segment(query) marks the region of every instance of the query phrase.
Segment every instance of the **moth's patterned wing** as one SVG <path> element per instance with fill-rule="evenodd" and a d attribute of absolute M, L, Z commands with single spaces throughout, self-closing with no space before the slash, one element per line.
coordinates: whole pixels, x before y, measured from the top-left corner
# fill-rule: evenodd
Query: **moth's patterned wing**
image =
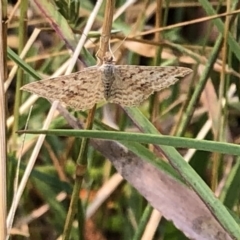
<path fill-rule="evenodd" d="M 115 80 L 111 87 L 110 96 L 108 100 L 110 102 L 119 104 L 123 106 L 135 106 L 140 104 L 146 99 L 154 92 L 159 91 L 170 86 L 179 80 L 178 78 L 184 77 L 192 72 L 192 70 L 188 68 L 180 67 L 174 67 L 166 66 L 168 67 L 150 66 L 143 66 L 121 65 L 116 65 L 114 69 L 115 76 Z"/>
<path fill-rule="evenodd" d="M 50 100 L 57 100 L 76 110 L 85 110 L 90 109 L 98 102 L 104 99 L 103 93 L 104 89 L 101 79 L 101 74 L 97 66 L 93 66 L 95 67 L 90 67 L 78 72 L 69 75 L 57 77 L 39 81 L 25 85 L 20 89 L 34 93 Z"/>

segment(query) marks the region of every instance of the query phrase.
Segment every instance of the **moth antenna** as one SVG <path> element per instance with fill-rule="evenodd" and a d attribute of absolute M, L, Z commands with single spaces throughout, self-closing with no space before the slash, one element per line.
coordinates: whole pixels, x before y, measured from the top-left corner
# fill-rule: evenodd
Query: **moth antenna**
<path fill-rule="evenodd" d="M 110 54 L 111 56 L 111 60 L 112 62 L 116 62 L 116 59 L 114 54 L 121 46 L 126 39 L 127 37 L 126 35 L 124 38 L 116 48 L 113 52 L 111 46 L 110 40 L 108 43 L 108 51 L 104 54 L 104 58 L 103 59 L 99 57 L 99 53 L 101 49 L 101 42 L 100 40 L 100 45 L 98 50 L 96 54 L 97 61 L 97 65 L 101 65 L 102 60 L 105 61 L 107 60 L 105 59 L 110 59 Z"/>
<path fill-rule="evenodd" d="M 125 36 L 124 38 L 119 44 L 113 52 L 111 50 L 112 55 L 114 55 L 114 54 L 121 46 L 128 36 Z M 112 49 L 110 47 L 109 45 L 109 49 Z M 110 43 L 109 44 L 110 46 Z"/>
<path fill-rule="evenodd" d="M 113 63 L 114 61 L 115 63 L 116 59 L 112 50 L 111 47 L 110 40 L 109 42 L 109 52 L 111 55 Z M 117 50 L 116 48 L 115 52 Z"/>

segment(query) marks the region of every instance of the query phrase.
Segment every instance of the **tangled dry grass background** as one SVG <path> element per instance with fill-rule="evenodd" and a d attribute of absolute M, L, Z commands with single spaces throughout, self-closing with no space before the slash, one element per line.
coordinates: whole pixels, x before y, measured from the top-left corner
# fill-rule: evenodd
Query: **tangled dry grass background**
<path fill-rule="evenodd" d="M 240 48 L 238 42 L 238 1 L 129 1 L 71 1 L 44 1 L 28 1 L 10 2 L 2 1 L 2 8 L 1 75 L 2 82 L 1 111 L 1 173 L 2 177 L 1 190 L 2 198 L 1 233 L 4 240 L 6 232 L 3 227 L 5 223 L 12 239 L 71 239 L 106 239 L 239 239 L 239 177 L 240 173 L 239 154 L 239 72 Z M 95 55 L 99 48 L 101 35 L 109 40 L 116 59 L 116 64 L 139 65 L 183 66 L 193 69 L 193 74 L 172 87 L 153 95 L 138 108 L 122 108 L 117 105 L 107 105 L 99 104 L 90 112 L 76 112 L 19 90 L 23 84 L 48 77 L 78 71 L 84 67 L 96 64 Z M 22 129 L 58 129 L 60 135 L 21 135 L 15 132 Z M 70 131 L 85 128 L 94 130 L 83 138 L 83 133 Z M 107 42 L 101 50 L 103 55 L 108 46 Z M 235 215 L 235 221 L 228 213 L 228 209 Z M 100 136 L 103 140 L 95 139 L 99 131 Z M 171 138 L 161 137 L 161 133 Z M 4 114 L 6 108 L 6 120 Z"/>

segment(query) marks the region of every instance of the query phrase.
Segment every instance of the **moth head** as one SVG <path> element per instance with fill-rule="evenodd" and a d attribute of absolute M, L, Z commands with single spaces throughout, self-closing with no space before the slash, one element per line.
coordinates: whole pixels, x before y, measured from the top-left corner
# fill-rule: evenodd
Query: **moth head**
<path fill-rule="evenodd" d="M 115 63 L 115 59 L 111 52 L 106 52 L 104 57 L 103 60 L 104 64 L 114 64 Z"/>

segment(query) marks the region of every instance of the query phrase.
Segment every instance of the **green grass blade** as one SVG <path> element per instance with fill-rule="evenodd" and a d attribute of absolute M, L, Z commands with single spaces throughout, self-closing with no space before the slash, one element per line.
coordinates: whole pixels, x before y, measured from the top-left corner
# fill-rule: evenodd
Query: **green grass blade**
<path fill-rule="evenodd" d="M 236 144 L 227 143 L 221 142 L 217 142 L 205 140 L 198 140 L 189 138 L 181 137 L 176 137 L 156 134 L 134 133 L 123 132 L 111 131 L 87 130 L 67 130 L 56 129 L 52 130 L 29 130 L 25 133 L 36 134 L 47 134 L 61 136 L 71 136 L 85 138 L 94 138 L 110 140 L 127 141 L 136 142 L 140 143 L 162 145 L 167 146 L 171 146 L 179 148 L 194 148 L 198 150 L 213 152 L 217 152 L 225 154 L 238 155 L 240 156 L 240 146 Z"/>

